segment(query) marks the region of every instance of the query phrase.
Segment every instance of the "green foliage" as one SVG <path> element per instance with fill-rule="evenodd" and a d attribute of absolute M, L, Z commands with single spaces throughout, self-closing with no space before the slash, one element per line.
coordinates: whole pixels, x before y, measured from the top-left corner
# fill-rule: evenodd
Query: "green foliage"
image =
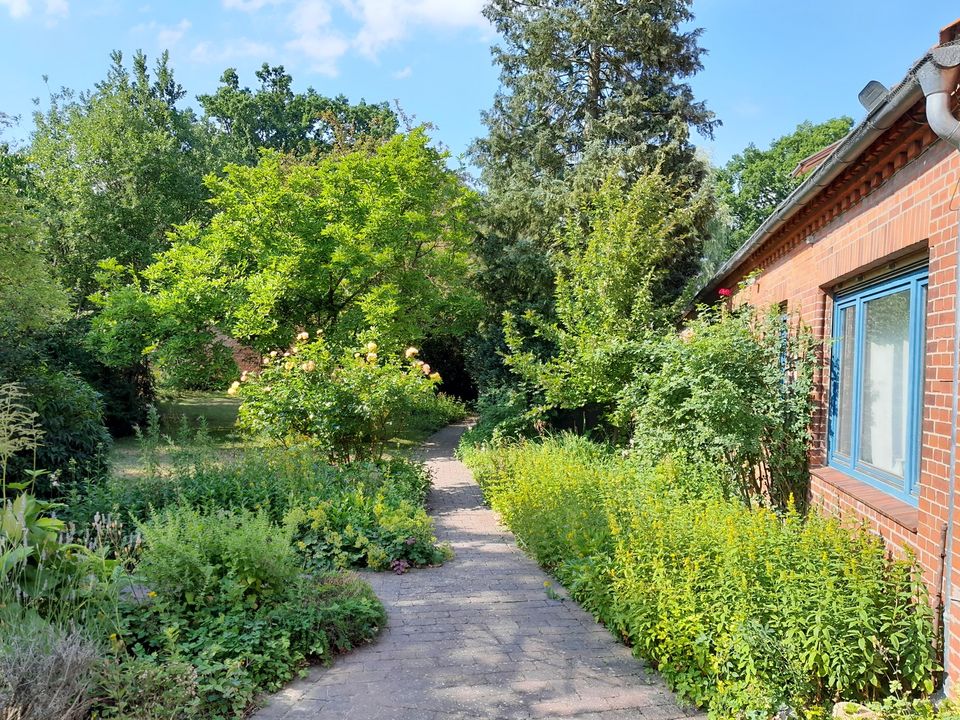
<path fill-rule="evenodd" d="M 620 395 L 619 412 L 635 427 L 633 443 L 638 455 L 656 460 L 667 455 L 687 456 L 726 469 L 728 486 L 747 504 L 754 500 L 783 511 L 794 506 L 803 509 L 807 500 L 809 484 L 808 460 L 816 343 L 806 327 L 795 325 L 775 307 L 764 316 L 746 305 L 731 313 L 723 308 L 700 308 L 697 319 L 691 320 L 682 333 L 666 333 L 647 346 L 647 362 L 639 365 L 634 380 Z"/>
<path fill-rule="evenodd" d="M 651 469 L 618 458 L 580 438 L 562 437 L 539 444 L 525 443 L 495 449 L 467 449 L 465 453 L 490 501 L 529 552 L 567 586 L 575 598 L 633 647 L 634 653 L 653 662 L 679 695 L 710 709 L 712 717 L 770 717 L 783 704 L 796 708 L 819 705 L 836 698 L 877 699 L 893 692 L 913 696 L 932 692 L 935 663 L 932 615 L 922 580 L 909 560 L 889 559 L 879 537 L 812 512 L 805 518 L 791 511 L 784 516 L 723 498 L 722 469 L 669 461 Z"/>
<path fill-rule="evenodd" d="M 228 574 L 222 578 L 222 592 L 205 596 L 203 604 L 185 607 L 159 593 L 145 604 L 129 604 L 122 608 L 121 627 L 115 642 L 134 658 L 158 664 L 165 674 L 173 670 L 181 680 L 180 693 L 189 696 L 196 692 L 196 699 L 188 702 L 184 716 L 203 718 L 245 717 L 258 692 L 275 691 L 309 661 L 329 662 L 335 653 L 372 640 L 386 621 L 383 607 L 367 584 L 350 576 L 299 576 L 286 585 L 280 594 L 265 602 L 239 602 L 235 585 L 244 580 Z M 189 675 L 180 674 L 183 660 L 188 660 L 193 669 Z M 165 694 L 153 699 L 162 709 L 169 701 Z M 149 705 L 137 713 L 151 712 Z M 126 656 L 120 662 L 131 662 Z"/>
<path fill-rule="evenodd" d="M 107 472 L 108 456 L 112 441 L 103 422 L 103 407 L 99 394 L 85 382 L 70 373 L 39 367 L 21 379 L 20 385 L 24 393 L 23 404 L 37 415 L 38 426 L 43 431 L 43 442 L 35 449 L 25 450 L 10 460 L 7 478 L 23 481 L 31 469 L 42 468 L 50 473 L 42 476 L 36 484 L 36 491 L 42 496 L 52 496 L 64 492 L 70 487 L 100 478 Z"/>
<path fill-rule="evenodd" d="M 117 370 L 144 367 L 152 361 L 160 385 L 174 390 L 211 390 L 220 388 L 225 378 L 236 374 L 236 365 L 231 352 L 222 342 L 223 338 L 207 318 L 210 308 L 201 304 L 179 306 L 179 312 L 173 312 L 168 304 L 145 291 L 139 275 L 130 269 L 121 267 L 115 259 L 102 261 L 96 277 L 101 290 L 88 299 L 101 310 L 92 318 L 87 342 L 102 363 Z"/>
<path fill-rule="evenodd" d="M 38 220 L 29 210 L 23 196 L 0 178 L 0 327 L 8 327 L 15 333 L 46 328 L 51 324 L 64 319 L 67 313 L 67 298 L 42 251 Z"/>
<path fill-rule="evenodd" d="M 23 489 L 22 483 L 4 486 L 4 497 L 0 506 L 0 627 L 35 616 L 65 626 L 95 623 L 109 606 L 108 597 L 110 588 L 106 582 L 110 577 L 115 564 L 81 545 L 61 540 L 66 524 L 52 514 L 63 506 L 37 499 L 27 491 L 7 499 L 8 490 Z"/>
<path fill-rule="evenodd" d="M 228 166 L 224 178 L 207 178 L 217 212 L 209 224 L 187 223 L 176 230 L 172 245 L 144 275 L 159 326 L 157 343 L 209 341 L 218 331 L 263 350 L 283 345 L 304 328 L 320 328 L 331 343 L 340 347 L 358 342 L 359 335 L 374 326 L 383 346 L 394 351 L 430 333 L 458 335 L 467 330 L 475 301 L 467 286 L 470 224 L 476 198 L 445 165 L 445 155 L 430 147 L 424 130 L 394 137 L 371 152 L 360 150 L 307 164 L 266 151 L 257 167 Z"/>
<path fill-rule="evenodd" d="M 294 528 L 297 546 L 309 565 L 321 569 L 332 568 L 369 567 L 376 570 L 391 568 L 402 573 L 407 567 L 440 564 L 447 556 L 446 550 L 437 546 L 433 531 L 433 524 L 422 505 L 429 482 L 423 471 L 401 466 L 387 466 L 388 474 L 380 475 L 360 465 L 351 472 L 342 474 L 324 496 L 314 496 L 291 508 L 285 519 L 285 525 Z"/>
<path fill-rule="evenodd" d="M 554 225 L 565 213 L 570 192 L 589 188 L 613 168 L 621 169 L 631 180 L 636 170 L 662 165 L 669 176 L 703 175 L 688 134 L 693 127 L 710 136 L 717 123 L 702 102 L 696 102 L 685 80 L 701 69 L 700 30 L 680 30 L 694 20 L 687 0 L 666 0 L 635 6 L 609 0 L 579 3 L 568 0 L 540 0 L 523 4 L 507 0 L 492 0 L 484 11 L 503 40 L 493 51 L 495 62 L 500 66 L 502 88 L 484 119 L 489 134 L 476 145 L 475 154 L 495 209 L 493 214 L 512 228 L 511 237 L 527 237 L 541 244 L 552 235 Z"/>
<path fill-rule="evenodd" d="M 530 410 L 527 394 L 510 386 L 496 386 L 488 388 L 481 393 L 477 403 L 478 421 L 462 436 L 462 446 L 479 445 L 488 442 L 498 445 L 504 441 L 535 435 L 535 424 L 541 418 L 536 410 Z"/>
<path fill-rule="evenodd" d="M 96 682 L 96 717 L 117 720 L 185 720 L 201 716 L 201 701 L 197 696 L 197 681 L 195 668 L 187 662 L 174 660 L 162 663 L 152 659 L 132 656 L 108 657 L 98 666 L 94 674 Z"/>
<path fill-rule="evenodd" d="M 501 334 L 504 311 L 520 317 L 531 311 L 551 323 L 556 253 L 554 237 L 568 215 L 583 208 L 610 174 L 623 179 L 626 188 L 655 168 L 670 180 L 671 197 L 695 198 L 707 172 L 690 139 L 692 128 L 709 137 L 718 123 L 703 103 L 696 101 L 686 80 L 701 69 L 700 31 L 689 27 L 693 19 L 689 0 L 661 0 L 636 5 L 615 0 L 537 0 L 521 3 L 510 0 L 491 0 L 483 11 L 502 39 L 492 52 L 500 71 L 501 88 L 483 119 L 488 131 L 473 147 L 473 160 L 481 169 L 486 192 L 477 282 L 490 310 L 470 357 L 481 388 L 517 382 L 495 362 L 505 349 Z M 670 299 L 676 297 L 696 271 L 701 252 L 701 234 L 675 237 L 661 288 Z M 700 203 L 695 226 L 704 228 L 713 212 L 709 203 Z"/>
<path fill-rule="evenodd" d="M 593 404 L 611 406 L 626 383 L 630 382 L 647 334 L 677 310 L 670 305 L 678 299 L 673 290 L 679 285 L 672 260 L 696 233 L 693 224 L 698 204 L 690 203 L 659 171 L 642 174 L 630 188 L 621 179 L 612 175 L 579 213 L 568 216 L 561 239 L 566 252 L 558 256 L 554 320 L 529 313 L 523 319 L 534 328 L 536 338 L 547 341 L 550 353 L 543 353 L 531 346 L 512 316 L 505 317 L 506 342 L 511 350 L 505 361 L 516 374 L 541 391 L 548 406 L 571 409 Z"/>
<path fill-rule="evenodd" d="M 137 570 L 149 587 L 167 600 L 190 609 L 203 607 L 210 596 L 223 597 L 237 603 L 255 605 L 279 595 L 298 573 L 298 563 L 290 541 L 290 534 L 270 523 L 265 514 L 246 511 L 201 513 L 190 508 L 175 506 L 162 511 L 140 527 L 145 546 Z"/>
<path fill-rule="evenodd" d="M 240 530 L 245 540 L 261 539 L 278 547 L 283 530 L 256 520 L 256 530 L 243 530 L 235 523 L 239 515 L 200 516 L 189 513 L 182 523 L 165 517 L 166 531 L 177 531 L 169 524 L 174 521 L 184 533 L 183 541 L 192 539 L 195 530 L 189 527 L 200 521 L 208 528 L 199 532 L 219 549 L 233 548 L 225 553 L 200 551 L 207 569 L 197 577 L 208 594 L 184 605 L 184 587 L 172 581 L 176 570 L 185 566 L 191 574 L 197 560 L 196 553 L 168 543 L 169 535 L 160 540 L 165 548 L 156 556 L 150 538 L 144 548 L 144 575 L 149 585 L 160 588 L 145 604 L 124 606 L 117 640 L 132 656 L 168 664 L 188 659 L 193 668 L 193 681 L 197 695 L 191 717 L 215 718 L 244 716 L 257 692 L 276 690 L 310 660 L 328 662 L 334 654 L 373 639 L 386 620 L 382 606 L 367 584 L 346 576 L 286 575 L 295 565 L 286 566 L 291 551 L 284 551 L 284 571 L 277 576 L 278 560 L 272 561 L 271 570 L 258 571 L 260 584 L 255 592 L 248 573 L 257 567 L 247 562 L 260 559 L 256 550 L 244 550 L 239 542 L 214 539 Z M 183 551 L 178 559 L 172 555 L 178 547 Z M 165 588 L 174 591 L 172 596 L 165 595 Z"/>
<path fill-rule="evenodd" d="M 386 620 L 382 606 L 365 582 L 340 576 L 304 575 L 290 541 L 290 531 L 272 524 L 264 513 L 215 511 L 204 514 L 186 507 L 171 507 L 141 527 L 145 544 L 136 573 L 149 591 L 145 600 L 131 601 L 121 607 L 120 628 L 113 641 L 118 648 L 141 660 L 163 664 L 163 674 L 172 671 L 183 677 L 178 664 L 185 660 L 193 667 L 189 685 L 181 684 L 180 692 L 198 697 L 187 705 L 195 718 L 243 717 L 257 692 L 276 690 L 309 660 L 329 661 L 333 653 L 372 639 Z M 122 686 L 107 703 L 116 710 Z M 165 704 L 163 695 L 153 701 Z M 121 664 L 131 661 L 122 655 Z"/>
<path fill-rule="evenodd" d="M 188 507 L 205 514 L 214 514 L 221 510 L 261 513 L 274 524 L 283 525 L 303 564 L 318 569 L 361 567 L 404 569 L 411 566 L 440 563 L 445 557 L 444 549 L 436 545 L 432 522 L 423 507 L 430 480 L 422 467 L 402 459 L 350 463 L 336 467 L 326 464 L 313 448 L 300 446 L 287 449 L 269 448 L 248 451 L 233 459 L 220 458 L 201 447 L 190 447 L 174 457 L 168 470 L 155 465 L 132 478 L 115 478 L 88 489 L 73 499 L 66 515 L 76 526 L 88 526 L 98 517 L 122 517 L 128 514 L 145 521 L 154 511 L 175 512 L 177 507 Z"/>
<path fill-rule="evenodd" d="M 225 70 L 215 93 L 197 97 L 205 112 L 205 120 L 213 125 L 217 132 L 216 143 L 223 146 L 220 153 L 234 163 L 257 164 L 262 147 L 299 156 L 317 156 L 367 140 L 382 141 L 392 136 L 397 130 L 397 118 L 385 103 L 351 105 L 344 95 L 330 98 L 320 95 L 311 87 L 304 93 L 293 93 L 292 78 L 281 66 L 272 67 L 265 63 L 255 74 L 261 85 L 257 89 L 241 88 L 236 70 L 232 68 Z"/>
<path fill-rule="evenodd" d="M 168 244 L 166 234 L 174 225 L 204 215 L 206 194 L 201 180 L 209 165 L 204 140 L 191 111 L 175 107 L 186 93 L 175 81 L 165 52 L 159 59 L 151 79 L 144 54 L 135 54 L 131 71 L 125 67 L 121 53 L 114 51 L 108 76 L 93 91 L 76 96 L 65 90 L 51 98 L 49 110 L 35 113 L 35 129 L 29 149 L 37 195 L 43 209 L 49 252 L 64 284 L 79 304 L 96 288 L 94 278 L 99 261 L 114 257 L 123 265 L 142 269 Z"/>
<path fill-rule="evenodd" d="M 239 425 L 244 430 L 290 444 L 305 441 L 324 451 L 332 462 L 381 457 L 388 441 L 404 429 L 414 415 L 432 406 L 442 413 L 434 389 L 441 376 L 416 357 L 416 348 L 408 348 L 405 358 L 380 352 L 377 344 L 371 341 L 359 351 L 336 356 L 322 336 L 309 343 L 302 332 L 290 352 L 273 351 L 263 359 L 263 371 L 253 376 L 246 374 L 232 386 L 231 392 L 238 392 L 245 401 L 240 409 Z"/>
<path fill-rule="evenodd" d="M 794 131 L 773 141 L 768 149 L 761 150 L 751 143 L 743 152 L 733 156 L 724 167 L 715 171 L 716 194 L 727 221 L 715 229 L 713 246 L 708 249 L 706 261 L 707 270 L 714 270 L 748 239 L 759 226 L 804 178 L 791 175 L 801 161 L 845 136 L 853 125 L 852 118 L 844 116 L 816 124 L 806 121 L 798 125 Z"/>

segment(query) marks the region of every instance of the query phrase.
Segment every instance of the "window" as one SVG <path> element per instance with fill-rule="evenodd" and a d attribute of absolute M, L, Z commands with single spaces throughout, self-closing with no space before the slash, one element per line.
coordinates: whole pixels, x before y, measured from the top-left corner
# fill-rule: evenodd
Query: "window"
<path fill-rule="evenodd" d="M 923 268 L 902 273 L 837 296 L 834 315 L 834 342 L 832 353 L 828 461 L 830 465 L 913 504 L 917 502 L 921 430 L 927 288 L 927 270 Z"/>

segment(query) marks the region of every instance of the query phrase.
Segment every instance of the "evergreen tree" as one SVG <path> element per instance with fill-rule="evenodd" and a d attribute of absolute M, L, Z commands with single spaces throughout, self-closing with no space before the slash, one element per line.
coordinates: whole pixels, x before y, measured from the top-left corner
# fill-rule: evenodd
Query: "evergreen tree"
<path fill-rule="evenodd" d="M 624 192 L 645 172 L 656 168 L 683 197 L 694 198 L 707 172 L 691 141 L 692 129 L 710 137 L 718 122 L 702 102 L 696 101 L 686 80 L 701 68 L 700 30 L 683 30 L 693 19 L 690 0 L 490 0 L 484 12 L 504 41 L 492 51 L 501 71 L 501 89 L 484 118 L 489 134 L 475 143 L 473 154 L 487 191 L 486 240 L 479 244 L 485 275 L 498 290 L 491 300 L 492 314 L 476 356 L 489 358 L 502 348 L 499 315 L 508 310 L 521 317 L 527 310 L 548 311 L 553 295 L 553 247 L 567 217 L 589 222 L 588 214 L 574 212 L 585 206 L 610 171 L 624 178 Z M 665 303 L 673 301 L 696 271 L 701 253 L 701 234 L 678 236 L 667 258 L 661 286 Z M 697 227 L 705 228 L 712 210 L 700 203 Z M 522 277 L 512 277 L 518 255 L 524 257 Z M 542 284 L 530 286 L 531 278 Z"/>
<path fill-rule="evenodd" d="M 492 0 L 484 11 L 505 41 L 492 52 L 501 70 L 502 88 L 484 119 L 490 133 L 476 144 L 475 153 L 497 213 L 513 221 L 521 229 L 552 226 L 567 206 L 566 196 L 582 174 L 592 189 L 605 176 L 609 165 L 616 162 L 627 176 L 660 163 L 666 176 L 700 175 L 702 171 L 689 136 L 692 127 L 709 136 L 717 123 L 702 102 L 695 101 L 690 87 L 682 81 L 700 70 L 703 50 L 698 46 L 699 30 L 680 31 L 680 26 L 691 22 L 690 0 L 658 0 L 650 3 L 633 0 Z"/>

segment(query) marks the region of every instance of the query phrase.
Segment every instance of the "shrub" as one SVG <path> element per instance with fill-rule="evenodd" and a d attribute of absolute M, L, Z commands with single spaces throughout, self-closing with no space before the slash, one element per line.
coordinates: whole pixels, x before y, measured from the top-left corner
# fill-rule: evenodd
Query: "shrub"
<path fill-rule="evenodd" d="M 184 720 L 201 716 L 200 701 L 197 695 L 196 670 L 187 662 L 174 660 L 162 663 L 152 659 L 129 656 L 107 658 L 96 670 L 96 717 L 115 720 Z"/>
<path fill-rule="evenodd" d="M 462 436 L 464 445 L 477 445 L 490 441 L 497 442 L 535 435 L 534 426 L 538 416 L 536 410 L 530 410 L 528 395 L 517 389 L 507 386 L 495 386 L 482 391 L 477 402 L 478 422 Z"/>
<path fill-rule="evenodd" d="M 257 376 L 245 375 L 230 390 L 243 396 L 239 422 L 242 429 L 288 443 L 307 441 L 324 451 L 332 462 L 381 457 L 387 442 L 405 428 L 415 412 L 436 404 L 434 387 L 441 377 L 427 365 L 415 359 L 416 349 L 408 349 L 406 359 L 379 357 L 377 343 L 367 343 L 362 352 L 348 353 L 342 357 L 335 355 L 321 337 L 310 344 L 302 333 L 292 350 L 282 354 L 278 350 L 265 357 L 263 370 Z"/>
<path fill-rule="evenodd" d="M 440 392 L 433 394 L 426 394 L 415 399 L 412 413 L 408 423 L 408 429 L 432 432 L 452 423 L 461 421 L 469 415 L 466 405 L 461 401 L 449 395 Z"/>
<path fill-rule="evenodd" d="M 74 317 L 66 321 L 31 332 L 16 332 L 0 324 L 0 375 L 9 380 L 20 380 L 35 373 L 36 368 L 46 366 L 71 373 L 88 383 L 100 395 L 103 406 L 104 422 L 114 436 L 131 434 L 134 427 L 145 423 L 147 406 L 154 400 L 151 378 L 142 355 L 130 365 L 112 367 L 104 363 L 90 347 L 86 337 L 91 321 L 90 317 Z"/>
<path fill-rule="evenodd" d="M 654 662 L 672 687 L 687 699 L 710 708 L 713 717 L 770 716 L 784 703 L 798 708 L 838 699 L 876 699 L 894 691 L 914 695 L 931 692 L 934 663 L 932 616 L 924 588 L 909 561 L 887 558 L 881 539 L 813 512 L 805 519 L 793 511 L 783 515 L 723 498 L 723 469 L 671 460 L 652 469 L 612 456 L 583 439 L 564 437 L 539 444 L 522 443 L 498 449 L 465 449 L 465 453 L 489 499 L 524 546 L 571 590 L 572 595 L 633 647 L 635 653 Z"/>
<path fill-rule="evenodd" d="M 0 606 L 0 717 L 22 720 L 84 720 L 92 703 L 93 672 L 99 660 L 98 648 L 82 630 L 75 627 L 53 625 L 32 612 L 14 605 Z"/>
<path fill-rule="evenodd" d="M 624 425 L 628 416 L 635 429 L 633 443 L 638 455 L 656 461 L 668 454 L 681 454 L 726 469 L 731 490 L 747 503 L 756 500 L 783 511 L 792 503 L 802 510 L 807 498 L 809 482 L 808 454 L 813 403 L 812 399 L 815 343 L 807 329 L 800 325 L 793 327 L 778 308 L 763 316 L 748 306 L 731 312 L 723 308 L 702 308 L 681 334 L 670 332 L 650 342 L 645 362 L 637 365 L 635 381 L 620 394 L 620 412 Z"/>
<path fill-rule="evenodd" d="M 44 434 L 42 442 L 35 451 L 23 452 L 11 460 L 7 480 L 25 480 L 29 469 L 36 468 L 48 470 L 51 474 L 42 476 L 33 489 L 41 496 L 55 495 L 70 487 L 103 477 L 108 467 L 108 454 L 112 441 L 103 422 L 102 406 L 98 393 L 82 380 L 68 373 L 40 368 L 24 378 L 20 384 L 25 394 L 24 405 L 38 415 L 37 421 Z M 59 488 L 52 486 L 54 481 L 59 483 Z"/>
<path fill-rule="evenodd" d="M 309 661 L 330 662 L 334 653 L 373 639 L 386 621 L 384 609 L 368 585 L 356 578 L 340 576 L 296 576 L 278 594 L 240 601 L 232 587 L 206 596 L 202 603 L 185 605 L 160 593 L 145 605 L 131 603 L 123 607 L 118 643 L 141 662 L 156 662 L 181 681 L 179 692 L 190 695 L 194 687 L 199 700 L 191 717 L 214 718 L 246 716 L 257 693 L 276 690 Z M 169 697 L 154 697 L 154 707 L 164 708 Z M 177 668 L 182 661 L 190 662 L 193 671 L 187 674 Z"/>
<path fill-rule="evenodd" d="M 290 542 L 290 534 L 272 524 L 264 514 L 244 511 L 202 513 L 189 508 L 175 506 L 165 510 L 141 526 L 144 547 L 137 570 L 147 586 L 167 601 L 190 607 L 204 606 L 211 596 L 246 603 L 258 603 L 269 597 L 280 595 L 298 573 L 298 563 Z"/>
<path fill-rule="evenodd" d="M 107 516 L 116 528 L 127 513 L 145 521 L 152 512 L 181 505 L 215 515 L 221 509 L 262 513 L 274 524 L 284 524 L 292 535 L 297 550 L 310 567 L 317 569 L 360 567 L 384 569 L 399 561 L 409 566 L 440 563 L 446 552 L 436 546 L 432 521 L 422 507 L 431 481 L 422 466 L 400 458 L 331 466 L 310 447 L 300 446 L 288 449 L 270 448 L 248 451 L 233 459 L 222 459 L 201 448 L 189 448 L 177 455 L 168 471 L 157 467 L 137 477 L 111 479 L 92 489 L 68 511 L 74 525 L 100 527 Z M 130 544 L 124 537 L 109 537 L 108 544 L 118 549 Z"/>
<path fill-rule="evenodd" d="M 9 595 L 48 616 L 66 613 L 77 620 L 86 603 L 100 595 L 99 581 L 106 579 L 112 564 L 81 546 L 60 541 L 60 535 L 65 529 L 64 522 L 49 515 L 59 505 L 39 500 L 25 492 L 9 500 L 4 499 L 0 505 L 0 609 Z"/>

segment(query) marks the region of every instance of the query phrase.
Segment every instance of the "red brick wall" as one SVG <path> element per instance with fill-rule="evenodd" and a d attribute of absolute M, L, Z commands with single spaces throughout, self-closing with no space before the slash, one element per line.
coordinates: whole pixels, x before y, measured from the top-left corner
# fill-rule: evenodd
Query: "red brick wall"
<path fill-rule="evenodd" d="M 935 603 L 938 590 L 942 529 L 950 510 L 950 450 L 953 439 L 953 395 L 957 254 L 960 200 L 956 193 L 960 171 L 960 153 L 938 141 L 810 238 L 813 244 L 792 237 L 773 238 L 725 283 L 736 290 L 739 281 L 758 268 L 762 270 L 754 284 L 737 289 L 733 302 L 764 306 L 787 300 L 790 311 L 798 312 L 819 338 L 831 337 L 832 295 L 838 283 L 889 266 L 890 262 L 918 252 L 929 254 L 929 285 L 927 327 L 927 362 L 924 403 L 919 505 L 915 512 L 902 503 L 898 514 L 877 503 L 865 503 L 855 488 L 842 489 L 815 476 L 812 485 L 814 500 L 826 510 L 865 522 L 893 547 L 913 548 Z M 824 460 L 826 397 L 829 356 L 818 370 L 815 464 Z M 956 689 L 960 689 L 960 597 L 948 629 L 948 661 Z M 960 587 L 960 512 L 952 543 L 952 576 L 947 586 L 947 610 L 949 616 L 953 586 Z"/>

